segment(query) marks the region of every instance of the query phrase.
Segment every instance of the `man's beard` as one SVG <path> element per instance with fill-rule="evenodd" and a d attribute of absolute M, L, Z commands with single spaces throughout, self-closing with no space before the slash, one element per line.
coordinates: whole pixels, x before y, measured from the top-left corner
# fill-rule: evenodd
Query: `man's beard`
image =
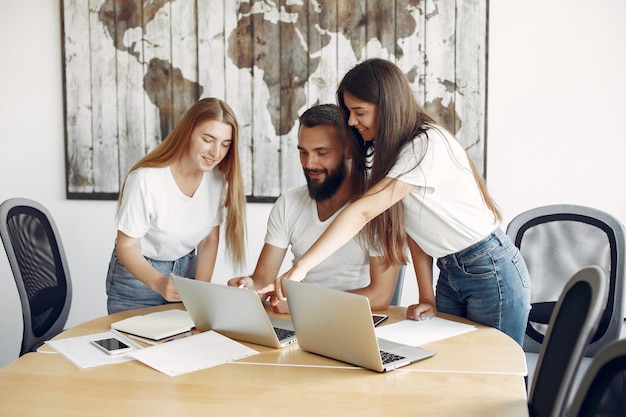
<path fill-rule="evenodd" d="M 305 176 L 310 197 L 316 201 L 324 201 L 332 197 L 337 191 L 342 184 L 346 176 L 346 169 L 343 157 L 342 160 L 334 171 L 329 171 L 325 169 L 321 170 L 314 170 L 304 169 Z M 327 174 L 327 178 L 320 184 L 312 183 L 308 174 L 310 172 L 321 172 Z"/>

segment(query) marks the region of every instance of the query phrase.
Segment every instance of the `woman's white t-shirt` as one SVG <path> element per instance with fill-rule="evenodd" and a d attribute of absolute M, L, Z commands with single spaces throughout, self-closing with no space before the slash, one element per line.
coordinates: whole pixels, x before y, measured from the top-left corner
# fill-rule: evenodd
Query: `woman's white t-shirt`
<path fill-rule="evenodd" d="M 408 234 L 429 255 L 436 259 L 457 252 L 480 241 L 493 232 L 498 223 L 492 211 L 488 208 L 476 183 L 466 152 L 457 140 L 442 128 L 432 127 L 427 130 L 428 140 L 423 133 L 404 146 L 395 164 L 386 176 L 416 186 L 402 201 L 404 209 L 405 226 Z"/>
<path fill-rule="evenodd" d="M 121 203 L 117 216 L 117 226 L 120 231 L 132 238 L 140 239 L 140 251 L 142 255 L 155 260 L 173 261 L 187 254 L 196 248 L 200 241 L 208 235 L 214 226 L 218 225 L 222 222 L 224 192 L 225 184 L 220 171 L 216 169 L 205 173 L 198 188 L 192 197 L 186 196 L 178 187 L 169 167 L 163 168 L 140 168 L 130 173 L 127 178 Z"/>

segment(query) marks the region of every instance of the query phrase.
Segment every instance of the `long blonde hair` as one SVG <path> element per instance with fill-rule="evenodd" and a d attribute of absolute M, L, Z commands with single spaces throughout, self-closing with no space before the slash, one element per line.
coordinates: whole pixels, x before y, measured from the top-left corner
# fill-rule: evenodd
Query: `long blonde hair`
<path fill-rule="evenodd" d="M 180 121 L 168 135 L 163 142 L 133 165 L 129 172 L 145 167 L 158 168 L 166 167 L 179 160 L 190 147 L 192 132 L 197 125 L 207 120 L 214 120 L 222 122 L 232 127 L 232 144 L 225 157 L 217 166 L 227 184 L 225 203 L 227 211 L 224 234 L 226 241 L 226 249 L 236 267 L 240 268 L 245 265 L 245 208 L 246 200 L 243 185 L 238 148 L 238 124 L 235 114 L 229 105 L 217 98 L 205 98 L 195 103 L 183 116 Z M 122 199 L 127 176 L 126 177 L 120 191 L 118 201 L 118 210 Z"/>

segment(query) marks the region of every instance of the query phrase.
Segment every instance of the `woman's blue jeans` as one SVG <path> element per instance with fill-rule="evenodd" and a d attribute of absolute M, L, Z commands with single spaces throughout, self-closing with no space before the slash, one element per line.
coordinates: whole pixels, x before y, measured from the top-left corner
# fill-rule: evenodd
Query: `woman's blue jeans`
<path fill-rule="evenodd" d="M 136 278 L 119 262 L 114 249 L 112 255 L 110 262 L 106 281 L 107 303 L 107 309 L 109 314 L 143 307 L 154 306 L 168 303 L 160 294 L 152 290 Z M 168 276 L 173 273 L 174 274 L 190 278 L 195 275 L 195 250 L 188 254 L 174 261 L 159 261 L 148 258 L 145 258 L 153 267 L 164 275 Z"/>
<path fill-rule="evenodd" d="M 436 288 L 436 304 L 438 312 L 447 313 L 467 318 L 473 321 L 493 327 L 507 334 L 522 346 L 530 307 L 530 279 L 526 265 L 518 249 L 501 229 L 497 228 L 493 233 L 483 240 L 459 252 L 438 259 L 437 263 L 440 273 Z"/>

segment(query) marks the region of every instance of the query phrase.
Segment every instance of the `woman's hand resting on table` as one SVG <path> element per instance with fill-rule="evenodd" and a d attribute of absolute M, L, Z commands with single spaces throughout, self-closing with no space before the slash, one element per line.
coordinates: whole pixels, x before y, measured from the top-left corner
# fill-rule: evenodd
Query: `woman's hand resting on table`
<path fill-rule="evenodd" d="M 407 309 L 407 319 L 418 320 L 423 320 L 435 316 L 437 312 L 434 302 L 422 302 L 418 304 L 409 305 Z"/>
<path fill-rule="evenodd" d="M 170 276 L 164 276 L 156 282 L 156 287 L 152 289 L 159 293 L 166 301 L 171 302 L 180 302 L 181 298 Z"/>

